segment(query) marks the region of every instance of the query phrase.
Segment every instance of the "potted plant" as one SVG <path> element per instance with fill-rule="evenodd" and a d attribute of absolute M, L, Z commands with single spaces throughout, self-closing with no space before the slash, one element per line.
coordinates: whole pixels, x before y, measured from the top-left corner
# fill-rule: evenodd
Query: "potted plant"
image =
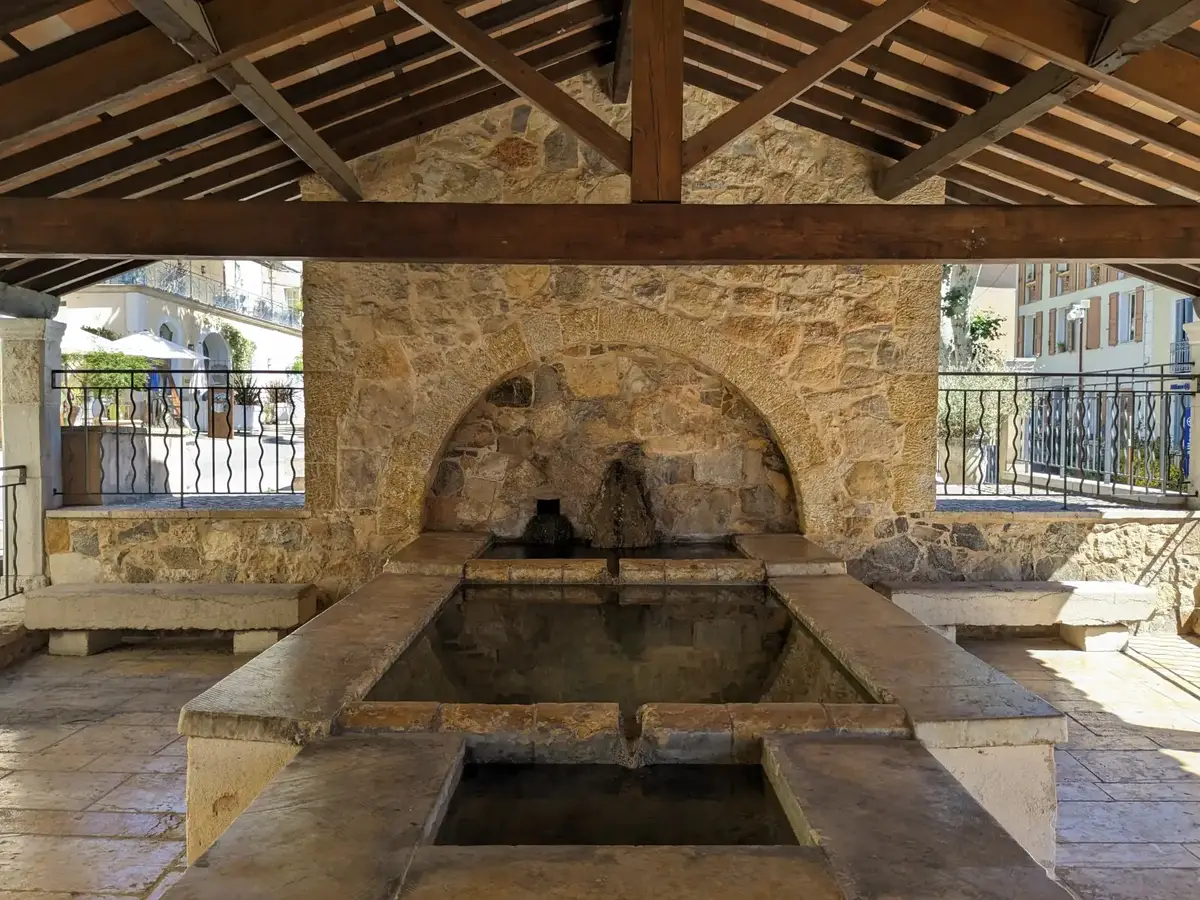
<path fill-rule="evenodd" d="M 267 384 L 265 388 L 267 403 L 267 422 L 278 425 L 288 425 L 292 416 L 294 387 L 287 381 L 280 378 Z"/>
<path fill-rule="evenodd" d="M 239 374 L 232 377 L 232 392 L 234 408 L 234 417 L 233 426 L 235 431 L 245 434 L 258 434 L 262 432 L 261 414 L 261 390 L 255 381 L 248 375 Z"/>

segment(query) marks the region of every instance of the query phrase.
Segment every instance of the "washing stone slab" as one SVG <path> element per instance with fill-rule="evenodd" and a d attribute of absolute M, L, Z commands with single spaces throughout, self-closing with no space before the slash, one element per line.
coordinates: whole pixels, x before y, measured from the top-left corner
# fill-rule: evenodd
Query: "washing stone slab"
<path fill-rule="evenodd" d="M 28 629 L 56 631 L 143 630 L 180 630 L 185 629 L 246 631 L 293 628 L 309 621 L 317 612 L 317 594 L 314 586 L 301 584 L 80 584 L 54 585 L 30 591 L 25 598 L 25 624 Z"/>
<path fill-rule="evenodd" d="M 846 574 L 846 562 L 798 534 L 756 534 L 752 535 L 741 535 L 735 538 L 735 546 L 748 557 L 763 561 L 768 577 Z"/>
<path fill-rule="evenodd" d="M 666 898 L 704 898 L 708 900 L 775 900 L 786 897 L 808 900 L 843 900 L 843 896 L 822 853 L 814 847 L 638 846 L 423 846 L 418 850 L 399 894 L 408 900 L 430 900 L 454 897 L 463 900 L 526 900 L 531 897 L 566 898 L 573 900 L 662 900 Z"/>
<path fill-rule="evenodd" d="M 416 847 L 431 838 L 461 770 L 464 748 L 461 737 L 438 734 L 397 734 L 393 735 L 345 735 L 315 740 L 300 752 L 165 895 L 170 900 L 228 900 L 232 898 L 301 896 L 309 900 L 342 900 L 349 897 L 389 897 L 402 880 Z"/>
<path fill-rule="evenodd" d="M 770 737 L 763 740 L 763 767 L 794 827 L 809 830 L 827 856 L 849 900 L 904 898 L 908 900 L 947 900 L 969 897 L 973 900 L 1068 900 L 1069 896 L 924 748 L 916 742 L 890 739 L 857 740 L 804 737 Z"/>
<path fill-rule="evenodd" d="M 1016 627 L 1061 625 L 1078 626 L 1099 626 L 1146 620 L 1153 612 L 1158 599 L 1155 589 L 1120 582 L 1076 581 L 1054 582 L 1005 582 L 902 583 L 889 585 L 892 601 L 927 625 L 1004 626 Z"/>
<path fill-rule="evenodd" d="M 384 571 L 396 574 L 439 576 L 461 576 L 468 561 L 476 558 L 491 544 L 491 534 L 468 532 L 424 532 L 397 552 L 385 564 Z"/>
<path fill-rule="evenodd" d="M 329 733 L 340 710 L 348 703 L 361 700 L 438 612 L 460 583 L 458 577 L 381 574 L 183 706 L 178 729 L 186 736 L 300 744 L 313 737 Z"/>

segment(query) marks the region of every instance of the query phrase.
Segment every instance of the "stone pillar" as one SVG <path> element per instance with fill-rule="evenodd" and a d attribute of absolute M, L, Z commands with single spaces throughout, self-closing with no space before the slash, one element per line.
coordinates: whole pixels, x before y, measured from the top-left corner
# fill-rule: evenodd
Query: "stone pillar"
<path fill-rule="evenodd" d="M 1196 418 L 1197 392 L 1200 388 L 1200 325 L 1200 321 L 1182 325 L 1188 341 L 1192 366 L 1192 409 L 1190 414 L 1189 437 L 1189 451 L 1188 455 L 1190 488 L 1192 495 L 1189 499 L 1189 508 L 1200 508 L 1200 496 L 1197 496 L 1197 490 L 1200 486 L 1200 438 L 1197 434 L 1198 423 Z"/>
<path fill-rule="evenodd" d="M 51 371 L 62 368 L 61 341 L 66 325 L 47 319 L 0 319 L 0 424 L 3 436 L 3 460 L 5 466 L 24 465 L 27 469 L 25 485 L 16 489 L 16 510 L 10 512 L 9 528 L 16 530 L 15 562 L 19 586 L 27 589 L 44 586 L 46 582 L 46 559 L 44 539 L 45 510 L 61 505 L 61 443 L 59 391 L 51 388 Z"/>

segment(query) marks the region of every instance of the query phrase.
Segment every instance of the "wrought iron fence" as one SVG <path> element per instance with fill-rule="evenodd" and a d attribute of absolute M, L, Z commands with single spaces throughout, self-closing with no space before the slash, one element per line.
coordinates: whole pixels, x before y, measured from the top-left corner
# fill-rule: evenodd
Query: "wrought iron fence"
<path fill-rule="evenodd" d="M 302 494 L 304 470 L 304 374 L 292 371 L 244 370 L 175 371 L 164 369 L 138 370 L 54 370 L 51 385 L 61 391 L 63 494 L 66 505 L 93 505 L 155 497 L 177 498 L 182 507 L 189 498 L 218 495 Z"/>
<path fill-rule="evenodd" d="M 232 311 L 250 317 L 298 329 L 302 327 L 302 312 L 299 308 L 271 297 L 253 293 L 195 273 L 189 268 L 174 262 L 162 261 L 115 276 L 103 283 L 147 286 L 218 308 Z"/>
<path fill-rule="evenodd" d="M 0 574 L 2 578 L 0 600 L 6 599 L 20 593 L 17 548 L 17 527 L 16 516 L 19 488 L 26 484 L 26 467 L 22 465 L 0 467 L 0 541 Z"/>
<path fill-rule="evenodd" d="M 1146 369 L 1058 375 L 1013 373 L 939 373 L 937 481 L 939 495 L 1062 495 L 1079 494 L 1148 502 L 1167 495 L 1181 498 L 1191 493 L 1189 459 L 1193 379 L 1173 372 L 1174 364 Z"/>

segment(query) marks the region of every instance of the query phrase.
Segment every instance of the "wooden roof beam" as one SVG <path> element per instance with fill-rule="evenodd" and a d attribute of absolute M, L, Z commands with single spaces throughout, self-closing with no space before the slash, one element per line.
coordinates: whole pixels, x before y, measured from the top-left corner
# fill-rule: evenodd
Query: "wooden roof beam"
<path fill-rule="evenodd" d="M 609 99 L 615 104 L 623 104 L 628 101 L 632 78 L 632 28 L 634 0 L 623 0 L 619 23 L 615 55 L 608 86 Z"/>
<path fill-rule="evenodd" d="M 363 200 L 362 189 L 350 168 L 247 59 L 236 59 L 211 71 L 212 77 L 224 86 L 249 112 L 272 132 L 293 152 L 347 200 Z M 199 63 L 207 63 L 221 56 L 221 50 L 202 7 L 194 0 L 131 0 L 133 6 Z"/>
<path fill-rule="evenodd" d="M 266 0 L 253 4 L 243 0 L 211 0 L 203 7 L 208 20 L 223 43 L 223 54 L 202 66 L 154 28 L 144 28 L 0 85 L 0 154 L 16 145 L 162 87 L 201 77 L 204 72 L 328 23 L 369 4 L 363 0 Z"/>
<path fill-rule="evenodd" d="M 1158 18 L 1158 26 L 1144 29 L 1144 53 L 1135 42 L 1128 48 L 1136 58 L 1110 72 L 1095 64 L 1096 49 L 1109 45 L 1109 19 L 1069 0 L 936 0 L 936 11 L 986 32 L 1013 40 L 1072 72 L 1102 82 L 1185 118 L 1200 122 L 1200 92 L 1195 89 L 1200 80 L 1200 58 L 1160 42 L 1190 26 L 1197 18 L 1191 4 L 1176 4 L 1179 10 L 1169 13 L 1171 4 L 1153 0 L 1132 5 L 1128 13 L 1140 16 L 1145 23 L 1166 10 L 1169 14 Z M 1113 22 L 1127 14 L 1123 11 Z"/>
<path fill-rule="evenodd" d="M 0 35 L 7 35 L 17 30 L 68 10 L 80 4 L 80 0 L 6 0 L 0 10 Z"/>
<path fill-rule="evenodd" d="M 400 5 L 496 77 L 528 100 L 607 159 L 622 172 L 629 173 L 632 167 L 630 141 L 591 111 L 576 101 L 555 84 L 440 0 L 397 0 Z"/>
<path fill-rule="evenodd" d="M 1079 75 L 1054 63 L 1048 63 L 993 99 L 984 106 L 883 172 L 877 183 L 876 192 L 882 199 L 892 200 L 931 177 L 999 140 L 1091 87 L 1095 83 L 1091 77 Z M 1128 7 L 1108 22 L 1088 64 L 1089 70 L 1110 74 L 1200 18 L 1200 0 L 1143 0 Z"/>
<path fill-rule="evenodd" d="M 633 9 L 632 35 L 633 53 L 632 159 L 631 198 L 632 202 L 681 202 L 683 146 L 684 34 L 684 0 L 638 0 Z"/>
<path fill-rule="evenodd" d="M 888 0 L 819 47 L 797 64 L 762 87 L 744 101 L 715 119 L 686 141 L 684 149 L 684 172 L 689 171 L 705 159 L 749 129 L 787 104 L 838 68 L 851 60 L 877 40 L 894 30 L 927 5 L 928 0 Z"/>
<path fill-rule="evenodd" d="M 344 261 L 506 264 L 657 265 L 908 263 L 939 261 L 1007 262 L 1024 259 L 1092 260 L 1098 258 L 1128 259 L 1132 262 L 1200 262 L 1200 206 L 1172 207 L 1108 206 L 1035 206 L 987 207 L 832 204 L 823 205 L 543 204 L 382 203 L 378 204 L 123 200 L 0 199 L 0 255 L 67 256 L 121 259 L 143 258 L 324 259 Z"/>

